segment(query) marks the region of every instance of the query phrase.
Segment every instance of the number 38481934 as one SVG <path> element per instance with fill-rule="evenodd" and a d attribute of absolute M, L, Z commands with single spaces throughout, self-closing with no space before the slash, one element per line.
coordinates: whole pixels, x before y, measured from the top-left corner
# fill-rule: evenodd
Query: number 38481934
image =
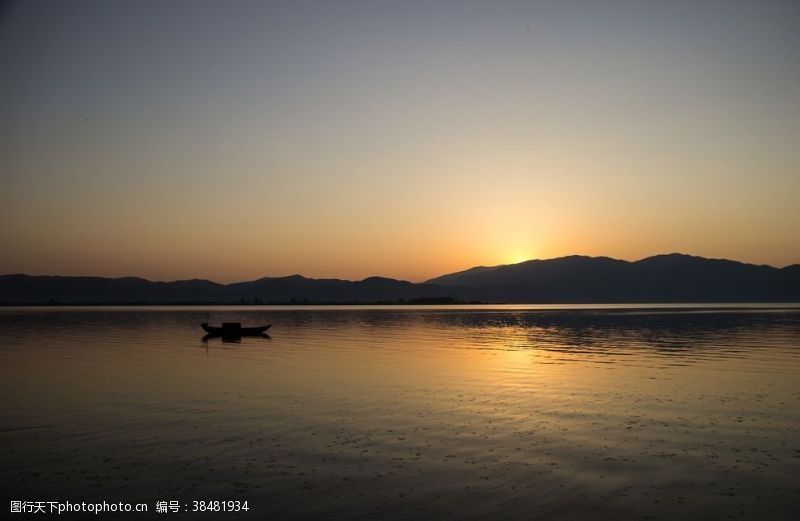
<path fill-rule="evenodd" d="M 219 500 L 211 500 L 209 501 L 193 501 L 192 511 L 197 512 L 204 512 L 208 511 L 213 512 L 226 512 L 249 511 L 248 501 L 230 500 L 225 501 Z"/>

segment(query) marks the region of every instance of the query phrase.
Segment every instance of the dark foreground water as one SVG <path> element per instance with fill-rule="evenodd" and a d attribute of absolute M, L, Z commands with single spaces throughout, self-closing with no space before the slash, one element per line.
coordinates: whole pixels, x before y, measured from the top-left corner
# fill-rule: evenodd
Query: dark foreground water
<path fill-rule="evenodd" d="M 194 517 L 193 500 L 248 500 L 249 512 L 203 514 L 203 518 L 300 519 L 796 519 L 800 512 L 800 313 L 796 310 L 599 309 L 447 308 L 390 307 L 381 309 L 171 308 L 0 308 L 0 445 L 0 481 L 5 511 L 12 500 L 145 502 L 153 513 L 157 501 L 179 501 L 183 514 L 160 514 L 164 518 Z M 235 319 L 249 324 L 274 323 L 270 338 L 243 338 L 240 344 L 203 339 L 199 325 L 209 312 L 212 320 Z M 138 514 L 105 514 L 85 518 L 139 518 Z"/>

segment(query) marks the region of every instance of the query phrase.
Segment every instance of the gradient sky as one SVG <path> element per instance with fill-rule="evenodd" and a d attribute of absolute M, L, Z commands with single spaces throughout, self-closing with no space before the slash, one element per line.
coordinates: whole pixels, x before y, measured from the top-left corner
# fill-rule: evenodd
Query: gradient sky
<path fill-rule="evenodd" d="M 573 254 L 604 255 L 630 260 L 673 251 L 783 266 L 800 260 L 800 2 L 738 1 L 368 2 L 32 1 L 9 5 L 0 14 L 0 273 L 134 275 L 161 280 L 197 277 L 228 281 L 292 274 L 357 279 L 376 274 L 415 281 L 470 267 Z"/>

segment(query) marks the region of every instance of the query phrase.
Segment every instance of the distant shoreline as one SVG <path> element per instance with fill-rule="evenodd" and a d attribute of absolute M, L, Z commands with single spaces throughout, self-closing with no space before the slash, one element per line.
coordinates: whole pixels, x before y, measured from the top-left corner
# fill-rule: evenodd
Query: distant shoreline
<path fill-rule="evenodd" d="M 0 309 L 20 307 L 33 308 L 79 308 L 102 307 L 116 308 L 125 307 L 150 308 L 163 307 L 188 307 L 273 308 L 296 308 L 345 307 L 378 308 L 412 306 L 434 307 L 439 306 L 474 308 L 483 306 L 487 309 L 495 309 L 499 307 L 507 307 L 511 309 L 523 309 L 527 308 L 543 310 L 576 309 L 653 309 L 668 310 L 672 309 L 715 310 L 733 309 L 738 310 L 783 310 L 800 309 L 800 301 L 727 301 L 713 302 L 659 301 L 637 302 L 395 302 L 272 302 L 266 303 L 214 302 L 91 302 L 69 303 L 0 303 Z"/>
<path fill-rule="evenodd" d="M 62 306 L 66 307 L 79 306 L 198 306 L 337 306 L 402 305 L 474 305 L 505 304 L 503 303 L 492 303 L 474 300 L 464 301 L 449 297 L 431 297 L 429 298 L 389 300 L 385 301 L 316 301 L 304 300 L 274 301 L 264 302 L 259 299 L 248 299 L 236 301 L 113 301 L 78 302 L 73 301 L 61 302 L 56 301 L 44 302 L 21 302 L 13 303 L 1 302 L 0 306 Z"/>

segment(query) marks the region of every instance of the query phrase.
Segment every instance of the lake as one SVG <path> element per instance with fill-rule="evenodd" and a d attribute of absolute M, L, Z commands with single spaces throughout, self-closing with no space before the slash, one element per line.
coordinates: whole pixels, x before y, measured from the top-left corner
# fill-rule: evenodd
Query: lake
<path fill-rule="evenodd" d="M 247 500 L 248 512 L 212 514 L 209 518 L 296 519 L 797 519 L 800 499 L 800 310 L 790 307 L 704 307 L 672 306 L 591 306 L 181 307 L 0 308 L 2 488 L 4 500 L 141 502 L 178 501 L 185 512 L 171 517 L 194 517 L 192 501 Z M 205 338 L 199 324 L 207 320 L 273 324 L 269 337 L 244 337 L 239 343 Z M 139 515 L 106 513 L 96 518 L 135 518 Z"/>

